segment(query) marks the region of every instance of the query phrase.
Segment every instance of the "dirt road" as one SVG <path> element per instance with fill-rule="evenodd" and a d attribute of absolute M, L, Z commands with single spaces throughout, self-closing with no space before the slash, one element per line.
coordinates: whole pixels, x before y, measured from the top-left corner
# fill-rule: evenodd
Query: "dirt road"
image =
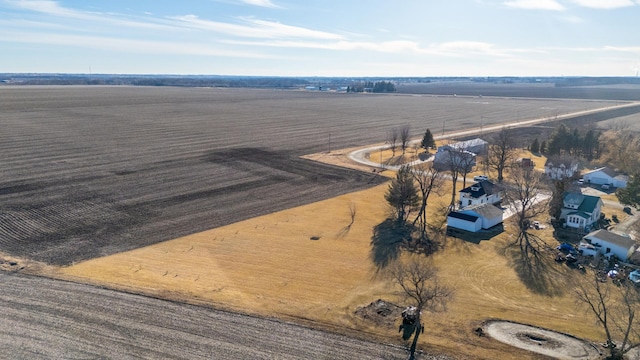
<path fill-rule="evenodd" d="M 408 356 L 404 349 L 349 338 L 286 323 L 176 303 L 67 282 L 0 272 L 0 357 L 15 359 L 78 359 L 82 358 L 151 359 L 404 359 Z"/>

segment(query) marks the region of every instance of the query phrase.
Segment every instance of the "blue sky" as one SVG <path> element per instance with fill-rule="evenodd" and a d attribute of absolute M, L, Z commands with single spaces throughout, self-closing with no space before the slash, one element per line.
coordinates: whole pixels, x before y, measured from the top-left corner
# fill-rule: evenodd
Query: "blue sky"
<path fill-rule="evenodd" d="M 75 73 L 263 75 L 275 76 L 635 76 L 640 69 L 640 0 L 294 0 L 0 0 L 0 72 L 52 72 Z"/>

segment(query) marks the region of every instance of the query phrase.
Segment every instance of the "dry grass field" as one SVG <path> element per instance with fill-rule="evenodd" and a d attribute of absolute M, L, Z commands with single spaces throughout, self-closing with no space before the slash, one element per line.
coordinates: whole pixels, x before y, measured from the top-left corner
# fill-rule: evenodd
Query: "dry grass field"
<path fill-rule="evenodd" d="M 166 298 L 214 305 L 218 307 L 265 316 L 313 323 L 317 326 L 354 335 L 367 335 L 393 342 L 399 341 L 396 326 L 386 327 L 377 326 L 355 315 L 356 310 L 379 298 L 404 305 L 372 260 L 376 247 L 371 241 L 372 229 L 387 217 L 387 209 L 382 199 L 388 185 L 383 184 L 373 188 L 255 218 L 166 242 L 62 268 L 55 276 Z M 548 268 L 540 269 L 541 276 L 534 281 L 526 278 L 519 269 L 518 255 L 507 246 L 512 239 L 508 222 L 505 231 L 493 238 L 474 243 L 450 237 L 443 241 L 444 248 L 433 257 L 444 281 L 457 289 L 456 295 L 445 314 L 427 315 L 425 336 L 421 340 L 423 348 L 467 358 L 481 359 L 510 358 L 534 359 L 539 357 L 475 335 L 473 331 L 486 319 L 498 318 L 535 325 L 598 341 L 602 335 L 582 310 L 576 308 L 571 285 L 573 278 L 585 276 L 579 272 L 553 262 L 553 253 L 548 254 Z M 554 245 L 549 227 L 536 233 Z M 350 227 L 350 203 L 357 209 L 355 220 Z M 432 201 L 432 211 L 436 212 L 438 201 Z"/>
<path fill-rule="evenodd" d="M 262 316 L 288 319 L 342 332 L 398 342 L 397 327 L 379 327 L 355 315 L 356 309 L 381 298 L 403 305 L 373 261 L 378 246 L 371 242 L 372 229 L 388 216 L 383 196 L 388 178 L 366 171 L 356 171 L 298 157 L 305 154 L 382 142 L 388 129 L 409 123 L 418 138 L 426 128 L 451 130 L 478 126 L 480 115 L 485 125 L 606 106 L 612 103 L 600 101 L 512 99 L 318 93 L 253 90 L 104 87 L 0 87 L 2 132 L 3 176 L 0 180 L 0 252 L 64 267 L 39 268 L 45 274 L 159 297 L 214 306 Z M 422 347 L 468 358 L 540 358 L 474 334 L 473 330 L 486 319 L 497 318 L 532 324 L 595 340 L 602 335 L 575 305 L 571 291 L 572 278 L 582 275 L 552 262 L 537 281 L 528 281 L 507 243 L 512 240 L 508 223 L 503 234 L 474 243 L 448 237 L 434 259 L 445 282 L 458 289 L 448 313 L 429 316 Z M 352 223 L 349 207 L 357 209 Z M 430 211 L 440 208 L 434 198 Z M 546 229 L 540 234 L 553 242 Z M 395 254 L 398 248 L 389 248 L 386 253 Z"/>
<path fill-rule="evenodd" d="M 0 91 L 1 115 L 0 151 L 3 155 L 3 170 L 0 182 L 0 251 L 53 264 L 64 264 L 140 247 L 365 188 L 381 182 L 374 176 L 298 159 L 299 155 L 384 141 L 389 128 L 410 124 L 417 137 L 427 128 L 441 128 L 444 123 L 447 130 L 477 126 L 481 116 L 484 124 L 500 123 L 518 118 L 531 118 L 606 106 L 612 102 L 568 100 L 485 99 L 400 95 L 374 95 L 238 89 L 135 87 L 29 87 L 1 86 Z"/>

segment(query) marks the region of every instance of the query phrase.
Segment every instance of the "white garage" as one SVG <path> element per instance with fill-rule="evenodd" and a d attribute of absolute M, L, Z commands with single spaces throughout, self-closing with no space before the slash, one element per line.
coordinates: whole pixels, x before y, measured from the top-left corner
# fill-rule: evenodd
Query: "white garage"
<path fill-rule="evenodd" d="M 472 232 L 476 232 L 481 230 L 482 226 L 482 221 L 479 217 L 458 212 L 451 212 L 447 217 L 447 226 L 449 227 L 467 231 Z"/>
<path fill-rule="evenodd" d="M 502 221 L 503 214 L 502 210 L 495 206 L 490 204 L 479 204 L 466 207 L 458 211 L 450 213 L 447 218 L 447 226 L 472 232 L 476 232 L 482 229 L 488 229 L 501 223 Z"/>
<path fill-rule="evenodd" d="M 585 184 L 600 185 L 609 185 L 616 188 L 625 188 L 628 180 L 628 176 L 620 174 L 611 169 L 607 167 L 603 167 L 588 172 L 583 174 L 583 179 Z"/>

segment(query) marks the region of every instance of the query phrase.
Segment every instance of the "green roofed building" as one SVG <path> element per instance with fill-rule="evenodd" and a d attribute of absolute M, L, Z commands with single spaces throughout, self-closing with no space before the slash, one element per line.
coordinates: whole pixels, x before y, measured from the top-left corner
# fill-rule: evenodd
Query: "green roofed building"
<path fill-rule="evenodd" d="M 561 212 L 560 219 L 565 221 L 566 226 L 569 227 L 588 231 L 593 228 L 595 223 L 599 220 L 603 203 L 600 197 L 581 194 L 579 193 L 565 193 L 563 196 L 563 207 Z"/>

